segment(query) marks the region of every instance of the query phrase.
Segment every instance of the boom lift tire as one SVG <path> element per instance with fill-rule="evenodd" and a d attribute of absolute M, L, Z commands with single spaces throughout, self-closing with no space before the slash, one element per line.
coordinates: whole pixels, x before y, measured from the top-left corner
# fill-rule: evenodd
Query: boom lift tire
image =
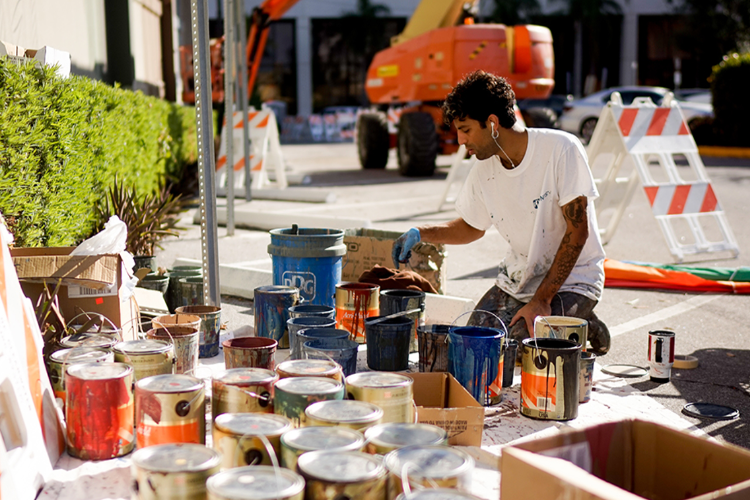
<path fill-rule="evenodd" d="M 430 114 L 423 112 L 404 113 L 400 118 L 397 148 L 399 171 L 401 175 L 412 177 L 422 177 L 433 176 L 435 169 L 435 161 L 439 145 L 435 122 Z"/>
<path fill-rule="evenodd" d="M 537 107 L 535 108 L 529 108 L 522 111 L 522 115 L 527 127 L 542 128 L 559 128 L 559 125 L 555 111 L 550 108 L 544 107 Z"/>
<path fill-rule="evenodd" d="M 385 169 L 388 160 L 389 148 L 389 136 L 386 118 L 383 113 L 371 112 L 359 114 L 356 128 L 357 132 L 357 146 L 360 162 L 363 169 Z"/>

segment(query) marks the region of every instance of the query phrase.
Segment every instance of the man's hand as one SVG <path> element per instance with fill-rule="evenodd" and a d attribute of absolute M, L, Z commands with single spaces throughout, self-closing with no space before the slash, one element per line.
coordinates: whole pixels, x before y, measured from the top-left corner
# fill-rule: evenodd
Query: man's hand
<path fill-rule="evenodd" d="M 421 241 L 420 231 L 416 228 L 412 228 L 400 236 L 394 243 L 392 250 L 392 258 L 396 269 L 399 269 L 399 263 L 407 263 L 409 259 L 411 250 L 415 245 Z"/>
<path fill-rule="evenodd" d="M 530 337 L 534 337 L 534 321 L 537 316 L 547 316 L 551 315 L 551 306 L 545 302 L 533 299 L 521 308 L 512 319 L 508 327 L 509 328 L 522 319 L 524 318 Z"/>

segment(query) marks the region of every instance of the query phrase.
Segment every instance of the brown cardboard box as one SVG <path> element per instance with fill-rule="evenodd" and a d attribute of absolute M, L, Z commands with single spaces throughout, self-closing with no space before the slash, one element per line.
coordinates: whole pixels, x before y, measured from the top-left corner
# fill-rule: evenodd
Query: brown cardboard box
<path fill-rule="evenodd" d="M 392 251 L 393 243 L 403 233 L 399 232 L 370 229 L 346 229 L 344 238 L 344 242 L 347 247 L 347 252 L 342 261 L 342 282 L 357 282 L 362 273 L 371 269 L 376 265 L 393 269 Z M 436 245 L 429 243 L 419 243 L 412 249 L 412 256 L 405 269 L 415 271 L 429 281 L 440 294 L 446 294 L 447 273 L 445 263 L 446 254 L 444 244 Z"/>
<path fill-rule="evenodd" d="M 418 422 L 437 426 L 445 429 L 448 433 L 450 445 L 472 446 L 481 446 L 485 412 L 483 408 L 450 373 L 442 372 L 430 373 L 405 373 L 414 380 L 413 390 L 415 403 L 417 406 Z"/>
<path fill-rule="evenodd" d="M 503 448 L 501 460 L 501 499 L 508 500 L 531 498 L 538 500 L 568 499 L 585 500 L 633 500 L 646 498 L 663 500 L 708 499 L 750 499 L 750 451 L 730 445 L 724 445 L 653 423 L 639 420 L 625 420 L 595 426 Z"/>
<path fill-rule="evenodd" d="M 63 285 L 58 292 L 59 302 L 64 318 L 69 321 L 82 312 L 95 312 L 103 315 L 121 329 L 124 340 L 132 340 L 136 338 L 138 316 L 134 300 L 121 303 L 120 294 L 122 261 L 119 255 L 79 256 L 69 256 L 75 247 L 61 247 L 59 248 L 19 248 L 11 250 L 11 255 L 24 292 L 34 304 L 43 290 L 43 283 L 47 282 L 49 286 L 54 287 L 58 278 L 63 280 Z"/>

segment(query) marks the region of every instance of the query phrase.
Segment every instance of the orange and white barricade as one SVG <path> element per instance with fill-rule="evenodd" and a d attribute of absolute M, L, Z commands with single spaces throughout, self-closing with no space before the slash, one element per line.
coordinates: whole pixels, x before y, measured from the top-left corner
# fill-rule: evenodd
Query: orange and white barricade
<path fill-rule="evenodd" d="M 687 255 L 715 252 L 730 251 L 736 256 L 739 252 L 738 246 L 712 187 L 696 145 L 676 100 L 669 94 L 664 98 L 662 106 L 657 106 L 648 98 L 637 98 L 632 105 L 623 106 L 620 94 L 615 92 L 601 114 L 588 148 L 590 164 L 595 169 L 603 165 L 607 172 L 597 182 L 600 197 L 595 202 L 599 223 L 608 222 L 599 230 L 604 244 L 609 241 L 639 185 L 642 185 L 670 251 L 679 262 Z M 721 235 L 719 239 L 709 240 L 707 234 L 710 230 L 712 236 Z M 677 168 L 676 158 L 681 164 L 686 163 L 689 168 Z M 618 176 L 628 167 L 630 171 L 627 176 Z M 691 233 L 691 239 L 685 234 L 686 230 Z"/>

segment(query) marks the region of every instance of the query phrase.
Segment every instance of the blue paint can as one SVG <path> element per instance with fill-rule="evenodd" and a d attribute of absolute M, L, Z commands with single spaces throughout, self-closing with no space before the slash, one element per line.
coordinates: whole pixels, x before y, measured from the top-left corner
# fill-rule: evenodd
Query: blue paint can
<path fill-rule="evenodd" d="M 474 398 L 481 404 L 485 406 L 499 403 L 501 398 L 503 367 L 503 341 L 505 333 L 499 329 L 475 326 L 452 327 L 448 335 L 448 349 L 449 371 Z"/>
<path fill-rule="evenodd" d="M 367 350 L 367 364 L 370 369 L 380 371 L 402 371 L 407 369 L 410 343 L 414 322 L 411 318 L 403 316 L 381 321 L 382 317 L 378 316 L 365 319 L 365 326 Z"/>
<path fill-rule="evenodd" d="M 299 289 L 301 297 L 307 302 L 313 305 L 335 306 L 336 285 L 341 282 L 342 257 L 346 252 L 346 247 L 343 242 L 344 231 L 335 229 L 307 228 L 299 228 L 295 225 L 290 228 L 274 229 L 270 231 L 271 243 L 268 247 L 268 253 L 272 256 L 273 270 L 273 284 L 278 285 L 291 286 Z"/>
<path fill-rule="evenodd" d="M 336 310 L 334 306 L 329 306 L 305 304 L 294 306 L 289 309 L 290 316 L 291 318 L 312 317 L 320 317 L 334 319 Z"/>
<path fill-rule="evenodd" d="M 272 285 L 258 287 L 254 290 L 255 336 L 275 339 L 280 349 L 290 347 L 288 333 L 287 322 L 289 318 L 289 308 L 299 303 L 300 299 L 298 289 L 293 287 Z"/>
<path fill-rule="evenodd" d="M 335 320 L 331 318 L 310 316 L 312 317 L 291 317 L 287 322 L 287 326 L 291 351 L 291 359 L 303 359 L 301 345 L 298 338 L 298 332 L 306 329 L 335 328 Z M 299 306 L 290 307 L 290 315 L 292 310 Z"/>
<path fill-rule="evenodd" d="M 304 351 L 307 359 L 330 359 L 342 366 L 343 372 L 345 377 L 356 373 L 358 345 L 357 342 L 346 339 L 320 339 L 304 342 Z"/>
<path fill-rule="evenodd" d="M 340 340 L 351 339 L 350 334 L 348 330 L 341 329 L 337 329 L 333 327 L 327 327 L 323 328 L 310 328 L 302 329 L 297 332 L 297 337 L 300 359 L 306 359 L 305 349 L 304 344 L 309 341 L 320 340 L 331 340 L 342 339 Z"/>

